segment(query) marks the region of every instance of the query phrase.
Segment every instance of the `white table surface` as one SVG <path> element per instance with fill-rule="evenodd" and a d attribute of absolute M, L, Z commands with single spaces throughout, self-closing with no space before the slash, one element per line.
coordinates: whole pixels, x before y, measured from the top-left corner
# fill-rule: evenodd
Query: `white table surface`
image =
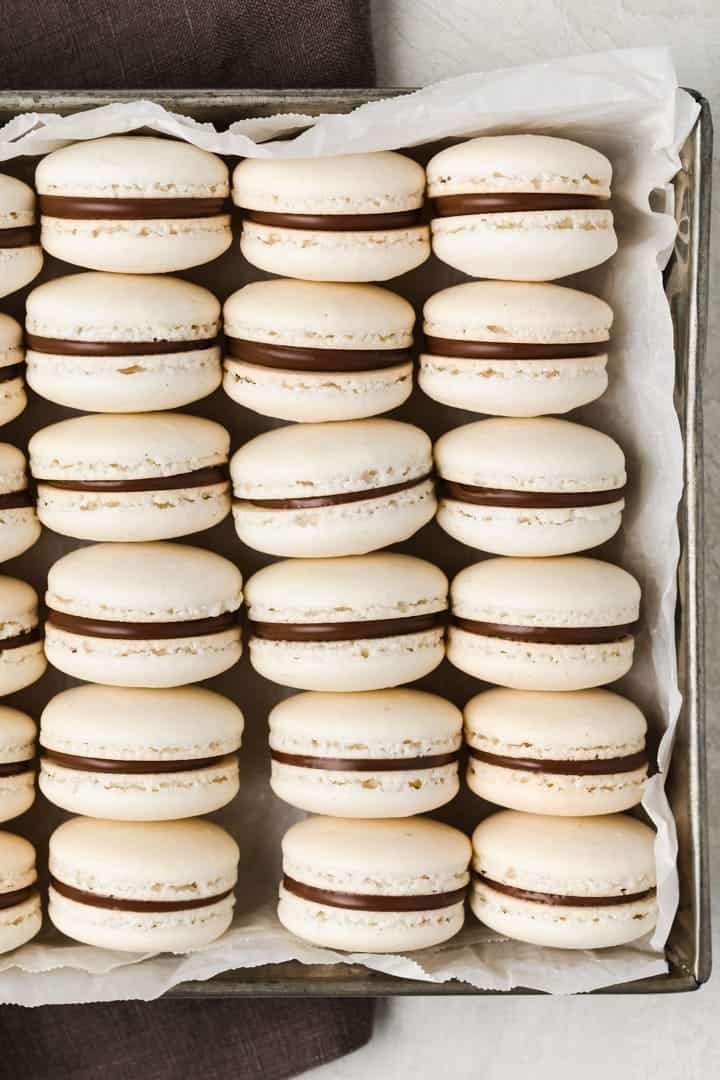
<path fill-rule="evenodd" d="M 366 1047 L 344 1059 L 305 1074 L 312 1080 L 367 1080 L 371 1077 L 420 1080 L 438 1075 L 449 1080 L 477 1077 L 482 1080 L 559 1080 L 572 1075 L 591 1080 L 689 1080 L 720 1075 L 720 974 L 695 994 L 643 997 L 393 999 L 379 1003 L 374 1040 Z M 680 83 L 700 90 L 710 101 L 720 131 L 720 2 L 713 0 L 374 0 L 374 28 L 379 85 L 414 86 L 467 72 L 618 47 L 667 44 L 672 47 Z M 707 561 L 708 586 L 716 593 L 720 582 L 720 362 L 714 363 L 720 325 L 720 293 L 711 294 L 710 345 L 705 386 Z M 720 790 L 720 673 L 712 661 L 720 651 L 720 604 L 708 603 L 710 792 Z M 715 156 L 715 247 L 712 264 L 714 282 L 720 282 L 720 175 Z M 720 851 L 720 799 L 714 798 L 711 807 L 712 848 L 717 868 Z M 715 873 L 715 930 L 720 926 L 720 874 Z M 715 932 L 716 956 L 720 968 L 720 933 Z"/>

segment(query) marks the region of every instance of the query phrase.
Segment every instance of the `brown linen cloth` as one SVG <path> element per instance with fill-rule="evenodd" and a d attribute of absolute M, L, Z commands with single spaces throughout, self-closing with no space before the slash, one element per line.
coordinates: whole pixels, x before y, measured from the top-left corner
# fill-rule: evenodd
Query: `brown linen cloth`
<path fill-rule="evenodd" d="M 29 0 L 0 0 L 0 88 L 9 89 L 362 87 L 375 83 L 368 0 Z M 367 1043 L 372 1031 L 372 1001 L 165 1000 L 156 1002 L 116 1002 L 108 1004 L 0 1009 L 0 1080 L 278 1080 L 335 1059 Z"/>

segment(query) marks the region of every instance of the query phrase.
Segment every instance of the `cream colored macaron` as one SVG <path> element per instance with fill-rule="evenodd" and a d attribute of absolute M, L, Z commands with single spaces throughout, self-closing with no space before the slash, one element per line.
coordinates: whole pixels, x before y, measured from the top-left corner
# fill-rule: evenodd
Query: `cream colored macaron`
<path fill-rule="evenodd" d="M 399 407 L 410 395 L 413 383 L 413 329 L 416 315 L 410 303 L 394 293 L 373 285 L 277 280 L 251 282 L 231 295 L 224 305 L 226 348 L 224 390 L 232 399 L 258 413 L 285 420 L 311 422 L 352 420 L 372 416 Z"/>
<path fill-rule="evenodd" d="M 38 514 L 44 525 L 58 533 L 81 539 L 105 541 L 147 541 L 169 539 L 195 533 L 218 524 L 230 511 L 230 487 L 226 470 L 231 437 L 225 428 L 211 420 L 179 413 L 149 413 L 141 414 L 105 414 L 77 417 L 43 428 L 32 437 L 29 444 L 31 470 L 37 483 Z"/>
<path fill-rule="evenodd" d="M 232 238 L 228 209 L 229 175 L 227 167 L 219 157 L 183 141 L 150 136 L 120 135 L 73 143 L 45 156 L 37 167 L 35 181 L 40 200 L 42 246 L 47 252 L 70 263 L 95 270 L 139 274 L 172 272 L 204 264 L 220 256 L 230 245 Z"/>
<path fill-rule="evenodd" d="M 597 399 L 607 388 L 608 341 L 614 312 L 602 299 L 583 292 L 552 284 L 489 281 L 463 283 L 433 294 L 424 305 L 424 351 L 420 358 L 419 385 L 430 398 L 455 407 L 491 415 L 522 417 L 564 413 Z"/>
<path fill-rule="evenodd" d="M 611 193 L 612 166 L 604 154 L 574 141 L 542 135 L 518 134 L 481 137 L 452 146 L 435 155 L 427 165 L 428 193 L 433 205 L 432 238 L 434 252 L 442 261 L 474 277 L 524 281 L 550 281 L 596 266 L 612 256 L 617 248 L 612 212 L 606 207 Z"/>
<path fill-rule="evenodd" d="M 585 818 L 573 817 L 563 818 L 503 811 L 484 820 L 473 833 L 473 879 L 469 903 L 476 917 L 501 935 L 536 945 L 575 949 L 603 948 L 630 943 L 653 929 L 657 915 L 654 831 L 642 822 L 622 814 Z"/>
<path fill-rule="evenodd" d="M 45 673 L 46 665 L 38 607 L 38 595 L 28 583 L 12 577 L 0 576 L 0 697 L 23 689 L 38 680 Z"/>
<path fill-rule="evenodd" d="M 0 427 L 10 422 L 23 412 L 27 404 L 25 388 L 25 359 L 22 328 L 18 322 L 8 315 L 0 313 Z"/>
<path fill-rule="evenodd" d="M 462 716 L 456 706 L 436 695 L 406 688 L 353 694 L 325 693 L 300 693 L 282 701 L 270 712 L 271 785 L 277 797 L 308 812 L 354 818 L 405 817 L 430 811 L 449 802 L 458 792 L 458 758 L 461 741 Z"/>
<path fill-rule="evenodd" d="M 221 380 L 220 303 L 206 288 L 170 276 L 85 273 L 56 278 L 31 291 L 27 301 L 27 377 L 29 385 L 41 396 L 59 404 L 81 410 L 107 412 L 142 412 L 175 408 L 203 398 L 219 387 Z"/>
<path fill-rule="evenodd" d="M 39 274 L 43 263 L 43 256 L 37 235 L 35 195 L 31 187 L 16 178 L 0 174 L 0 298 L 10 294 L 25 286 Z"/>
<path fill-rule="evenodd" d="M 432 445 L 426 433 L 413 425 L 389 419 L 369 419 L 356 421 L 285 426 L 263 433 L 241 447 L 231 459 L 231 474 L 235 498 L 233 513 L 239 538 L 250 547 L 273 555 L 303 557 L 328 557 L 363 554 L 408 539 L 433 518 L 437 507 L 432 471 Z"/>
<path fill-rule="evenodd" d="M 507 556 L 549 556 L 569 554 L 598 546 L 612 537 L 620 527 L 625 501 L 626 472 L 624 454 L 614 439 L 589 427 L 554 418 L 515 419 L 491 418 L 452 429 L 435 442 L 434 455 L 441 488 L 437 522 L 451 537 L 479 550 Z"/>
<path fill-rule="evenodd" d="M 452 619 L 448 641 L 448 658 L 457 668 L 485 681 L 515 689 L 555 691 L 587 689 L 613 682 L 626 674 L 632 665 L 635 634 L 640 605 L 640 586 L 633 576 L 619 567 L 600 560 L 574 556 L 543 558 L 492 558 L 465 568 L 454 578 L 451 588 Z"/>
<path fill-rule="evenodd" d="M 647 778 L 646 721 L 640 710 L 629 700 L 609 691 L 597 689 L 564 693 L 536 692 L 494 688 L 474 696 L 465 707 L 465 736 L 468 748 L 467 784 L 476 794 L 490 803 L 522 811 L 561 816 L 591 816 L 627 810 L 641 802 Z"/>
<path fill-rule="evenodd" d="M 16 447 L 6 443 L 0 443 L 0 562 L 14 558 L 29 549 L 39 538 L 41 530 L 32 496 L 29 490 L 25 455 Z"/>
<path fill-rule="evenodd" d="M 0 830 L 0 954 L 14 950 L 33 938 L 40 930 L 42 922 L 42 910 L 40 892 L 38 887 L 35 849 L 28 839 Z"/>
<path fill-rule="evenodd" d="M 352 282 L 385 281 L 414 269 L 430 257 L 429 228 L 419 222 L 425 187 L 425 170 L 406 156 L 391 151 L 304 159 L 244 159 L 235 169 L 233 177 L 233 202 L 244 210 L 241 251 L 250 264 L 272 273 L 311 280 Z"/>
<path fill-rule="evenodd" d="M 31 807 L 35 798 L 36 751 L 35 746 L 37 733 L 35 724 L 29 715 L 17 709 L 0 705 L 0 821 L 4 822 L 19 816 Z"/>

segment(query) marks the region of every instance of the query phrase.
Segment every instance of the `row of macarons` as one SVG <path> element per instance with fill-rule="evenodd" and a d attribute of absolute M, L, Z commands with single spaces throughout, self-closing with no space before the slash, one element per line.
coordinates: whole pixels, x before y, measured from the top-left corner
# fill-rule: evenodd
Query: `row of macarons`
<path fill-rule="evenodd" d="M 419 386 L 432 400 L 487 415 L 528 416 L 565 413 L 598 398 L 607 387 L 608 344 L 613 313 L 603 299 L 559 285 L 493 281 L 467 282 L 437 292 L 424 303 L 424 343 L 414 347 L 415 310 L 403 297 L 377 286 L 276 279 L 248 284 L 228 297 L 221 316 L 220 302 L 205 288 L 173 277 L 116 275 L 89 272 L 57 278 L 30 291 L 26 304 L 27 381 L 40 396 L 67 407 L 102 412 L 163 410 L 186 405 L 211 393 L 222 383 L 230 398 L 259 414 L 283 420 L 308 422 L 358 419 L 386 412 L 405 403 L 413 388 L 414 351 L 419 351 Z M 22 329 L 14 319 L 0 316 L 0 424 L 10 421 L 24 409 Z M 224 381 L 221 329 L 224 321 Z"/>
<path fill-rule="evenodd" d="M 604 262 L 618 248 L 609 201 L 613 168 L 600 152 L 569 140 L 539 135 L 481 137 L 443 150 L 430 160 L 426 169 L 408 157 L 391 151 L 309 159 L 246 159 L 234 168 L 231 199 L 244 215 L 240 248 L 248 263 L 274 274 L 311 280 L 363 282 L 389 280 L 426 262 L 432 249 L 441 260 L 475 278 L 548 281 L 575 273 Z M 40 244 L 47 252 L 67 262 L 90 269 L 128 273 L 172 272 L 204 264 L 223 254 L 232 242 L 229 169 L 220 157 L 180 141 L 133 135 L 108 137 L 73 144 L 48 154 L 38 165 L 35 176 L 41 220 Z M 3 295 L 28 283 L 41 269 L 43 255 L 34 231 L 35 197 L 32 189 L 8 176 L 0 181 L 0 245 L 11 253 L 3 262 Z M 421 218 L 427 188 L 434 217 L 429 227 Z"/>

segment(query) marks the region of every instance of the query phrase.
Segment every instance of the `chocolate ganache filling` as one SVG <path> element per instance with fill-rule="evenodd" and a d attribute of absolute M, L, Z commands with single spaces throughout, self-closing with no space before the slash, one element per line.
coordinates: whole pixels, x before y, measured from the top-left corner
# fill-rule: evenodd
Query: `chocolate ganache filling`
<path fill-rule="evenodd" d="M 283 499 L 254 499 L 240 498 L 241 502 L 250 504 L 261 508 L 282 510 L 287 509 L 308 509 L 335 506 L 385 497 L 425 484 L 430 478 L 430 473 L 391 485 L 352 492 L 345 492 L 325 495 Z"/>
<path fill-rule="evenodd" d="M 221 465 L 168 476 L 126 479 L 79 480 L 70 478 L 61 480 L 45 479 L 36 475 L 36 479 L 40 484 L 60 490 L 83 492 L 144 492 L 167 491 L 210 486 L 228 482 L 227 469 Z"/>
<path fill-rule="evenodd" d="M 232 755 L 224 754 L 200 758 L 169 760 L 165 759 L 155 760 L 143 760 L 98 758 L 67 754 L 44 746 L 42 751 L 43 759 L 69 769 L 88 772 L 137 775 L 197 771 L 216 765 Z"/>
<path fill-rule="evenodd" d="M 404 912 L 433 910 L 445 908 L 463 901 L 467 890 L 466 886 L 448 892 L 419 895 L 398 895 L 358 894 L 318 888 L 284 875 L 281 883 L 285 890 L 302 899 L 325 905 L 344 909 L 377 912 Z"/>
<path fill-rule="evenodd" d="M 542 492 L 504 489 L 476 486 L 443 479 L 441 483 L 441 493 L 447 498 L 475 505 L 527 509 L 579 508 L 608 505 L 624 498 L 625 492 L 625 485 L 618 488 L 590 491 Z"/>
<path fill-rule="evenodd" d="M 49 627 L 85 636 L 110 639 L 135 640 L 164 640 L 209 635 L 226 631 L 235 628 L 238 624 L 236 612 L 227 612 L 220 615 L 201 619 L 166 622 L 128 622 L 116 620 L 101 620 L 74 615 L 48 608 L 47 613 L 47 623 Z"/>
<path fill-rule="evenodd" d="M 615 644 L 632 634 L 637 630 L 637 622 L 612 626 L 560 627 L 523 626 L 476 621 L 453 615 L 452 625 L 467 632 L 500 639 L 540 644 L 575 645 Z"/>
<path fill-rule="evenodd" d="M 37 245 L 39 241 L 35 224 L 28 226 L 24 226 L 4 228 L 0 228 L 0 248 L 18 248 Z"/>
<path fill-rule="evenodd" d="M 499 767 L 524 771 L 532 771 L 558 775 L 581 776 L 607 775 L 630 772 L 646 767 L 648 763 L 648 757 L 645 750 L 619 757 L 600 759 L 559 760 L 555 759 L 536 759 L 492 754 L 469 745 L 468 750 L 470 757 L 484 763 Z"/>
<path fill-rule="evenodd" d="M 42 629 L 37 625 L 15 636 L 6 638 L 0 638 L 0 652 L 26 646 L 41 641 L 43 637 Z"/>
<path fill-rule="evenodd" d="M 42 195 L 38 196 L 41 215 L 62 219 L 77 220 L 170 220 L 212 217 L 230 212 L 230 201 L 225 197 L 132 198 Z"/>
<path fill-rule="evenodd" d="M 251 621 L 251 626 L 254 636 L 264 640 L 295 642 L 336 642 L 382 638 L 423 632 L 444 627 L 447 613 L 443 611 L 405 617 L 347 622 L 294 624 L 277 622 Z"/>
<path fill-rule="evenodd" d="M 50 877 L 50 886 L 62 896 L 75 902 L 98 908 L 113 910 L 146 913 L 180 912 L 209 906 L 219 902 L 234 893 L 232 888 L 210 897 L 187 898 L 179 900 L 148 900 L 112 897 L 84 891 L 59 880 L 51 872 Z"/>
<path fill-rule="evenodd" d="M 593 907 L 598 906 L 616 906 L 650 898 L 655 895 L 655 887 L 634 893 L 628 893 L 619 895 L 591 896 L 577 896 L 539 892 L 524 889 L 498 882 L 487 877 L 474 870 L 472 876 L 475 881 L 496 891 L 519 899 L 548 905 L 559 906 Z"/>
<path fill-rule="evenodd" d="M 347 232 L 355 232 L 402 229 L 410 228 L 421 224 L 422 207 L 410 210 L 397 212 L 353 214 L 270 212 L 248 209 L 243 210 L 245 220 L 255 223 L 292 229 L 306 229 L 318 231 Z"/>
<path fill-rule="evenodd" d="M 37 893 L 37 882 L 31 885 L 5 893 L 0 893 L 0 910 L 6 909 L 13 906 L 23 903 Z"/>
<path fill-rule="evenodd" d="M 0 368 L 0 383 L 8 382 L 24 375 L 25 368 L 25 364 L 21 362 L 14 364 L 5 366 Z"/>
<path fill-rule="evenodd" d="M 290 371 L 313 372 L 361 372 L 385 369 L 413 362 L 413 352 L 411 348 L 362 350 L 342 349 L 330 349 L 280 345 L 271 343 L 254 341 L 228 336 L 226 340 L 226 356 L 258 366 Z"/>
<path fill-rule="evenodd" d="M 489 341 L 481 341 L 447 338 L 425 335 L 425 353 L 450 358 L 501 360 L 544 360 L 577 359 L 605 355 L 608 349 L 608 340 L 571 343 L 567 342 L 554 344 L 548 343 Z"/>
<path fill-rule="evenodd" d="M 32 758 L 26 760 L 14 762 L 6 762 L 0 763 L 0 777 L 10 777 L 24 774 L 24 773 L 35 770 L 36 766 L 36 759 Z"/>
<path fill-rule="evenodd" d="M 0 494 L 0 510 L 21 509 L 34 506 L 33 500 L 28 490 L 24 489 L 19 491 Z"/>
<path fill-rule="evenodd" d="M 459 750 L 447 753 L 406 758 L 333 758 L 287 753 L 271 747 L 271 759 L 279 763 L 298 767 L 331 771 L 354 771 L 363 772 L 367 771 L 386 772 L 436 768 L 458 762 Z"/>
<path fill-rule="evenodd" d="M 498 193 L 490 193 L 484 192 L 446 195 L 431 199 L 434 213 L 439 217 L 484 214 L 522 212 L 607 209 L 609 199 L 581 194 L 569 193 L 518 192 Z"/>
<path fill-rule="evenodd" d="M 43 354 L 85 357 L 113 357 L 163 355 L 205 350 L 220 345 L 220 336 L 180 341 L 161 339 L 143 342 L 135 341 L 115 341 L 111 342 L 89 341 L 55 338 L 28 333 L 26 337 L 27 349 Z"/>

